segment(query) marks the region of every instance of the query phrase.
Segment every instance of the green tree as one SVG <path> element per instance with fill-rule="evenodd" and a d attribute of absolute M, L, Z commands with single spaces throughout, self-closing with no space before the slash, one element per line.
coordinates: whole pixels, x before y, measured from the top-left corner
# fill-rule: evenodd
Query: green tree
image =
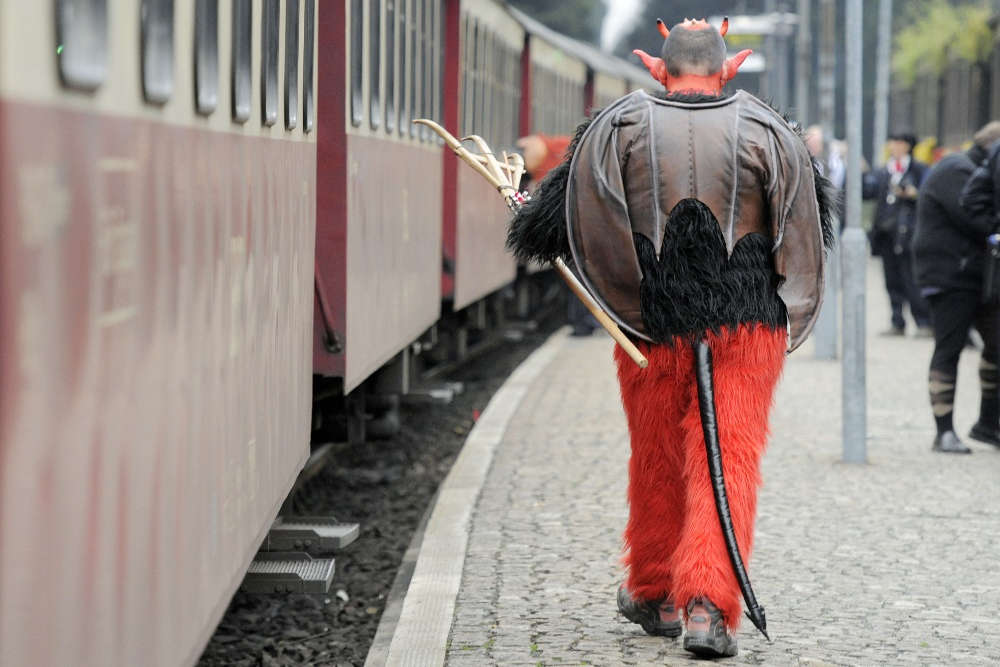
<path fill-rule="evenodd" d="M 950 63 L 958 59 L 974 62 L 983 62 L 989 54 L 992 44 L 992 31 L 988 23 L 993 10 L 986 2 L 959 3 L 942 0 L 922 0 L 909 5 L 897 25 L 899 29 L 894 40 L 892 67 L 899 82 L 905 86 L 911 86 L 920 74 L 940 75 Z"/>

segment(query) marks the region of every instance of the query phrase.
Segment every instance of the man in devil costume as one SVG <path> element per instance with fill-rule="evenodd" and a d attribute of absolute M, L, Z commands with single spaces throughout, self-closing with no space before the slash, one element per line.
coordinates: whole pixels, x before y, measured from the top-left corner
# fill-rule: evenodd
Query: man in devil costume
<path fill-rule="evenodd" d="M 756 604 L 744 567 L 752 548 L 761 462 L 768 437 L 769 412 L 786 353 L 799 346 L 812 328 L 822 300 L 825 251 L 832 241 L 832 195 L 800 136 L 777 112 L 742 90 L 726 96 L 721 90 L 750 52 L 727 59 L 723 39 L 728 22 L 719 31 L 704 21 L 687 20 L 670 30 L 657 21 L 665 41 L 660 59 L 635 51 L 666 90 L 654 96 L 640 90 L 622 98 L 580 126 L 563 163 L 553 170 L 511 222 L 507 245 L 522 261 L 570 258 L 587 289 L 648 358 L 648 368 L 641 369 L 618 347 L 614 354 L 631 443 L 628 495 L 630 513 L 623 537 L 627 579 L 618 592 L 618 609 L 650 634 L 677 638 L 686 629 L 684 648 L 702 657 L 736 656 L 742 592 L 752 621 L 766 634 L 763 610 Z"/>

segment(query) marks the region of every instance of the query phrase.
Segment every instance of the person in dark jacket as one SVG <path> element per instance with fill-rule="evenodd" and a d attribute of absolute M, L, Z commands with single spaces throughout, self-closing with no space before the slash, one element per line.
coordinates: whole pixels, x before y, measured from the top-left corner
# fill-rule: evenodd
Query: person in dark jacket
<path fill-rule="evenodd" d="M 951 453 L 972 453 L 954 432 L 953 407 L 960 353 L 965 346 L 970 328 L 974 326 L 985 342 L 979 367 L 981 394 L 979 418 L 968 436 L 1000 447 L 1000 421 L 997 384 L 998 338 L 997 318 L 998 306 L 996 302 L 984 303 L 982 297 L 983 276 L 987 253 L 986 239 L 996 226 L 992 211 L 968 212 L 959 205 L 963 186 L 973 171 L 984 159 L 991 144 L 1000 139 L 1000 122 L 994 121 L 981 128 L 975 135 L 973 144 L 967 151 L 949 154 L 929 171 L 919 191 L 917 207 L 917 225 L 913 241 L 913 257 L 916 281 L 929 306 L 935 341 L 928 379 L 930 402 L 937 429 L 933 450 Z"/>
<path fill-rule="evenodd" d="M 916 324 L 918 337 L 929 337 L 933 336 L 927 303 L 920 295 L 913 273 L 912 256 L 912 240 L 916 222 L 916 206 L 918 191 L 928 166 L 912 158 L 912 150 L 917 141 L 915 136 L 906 132 L 897 132 L 890 135 L 888 146 L 890 157 L 885 167 L 865 174 L 863 178 L 863 198 L 877 201 L 870 238 L 872 253 L 882 258 L 885 282 L 892 309 L 891 326 L 882 335 L 901 336 L 905 334 L 904 304 L 909 306 L 910 314 Z"/>

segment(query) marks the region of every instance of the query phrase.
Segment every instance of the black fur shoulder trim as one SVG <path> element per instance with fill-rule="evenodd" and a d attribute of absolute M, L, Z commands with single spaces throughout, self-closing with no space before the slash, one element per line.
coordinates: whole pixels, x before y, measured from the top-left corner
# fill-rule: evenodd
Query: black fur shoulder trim
<path fill-rule="evenodd" d="M 581 123 L 567 148 L 563 162 L 549 172 L 526 203 L 517 210 L 509 225 L 506 247 L 522 263 L 533 261 L 548 263 L 559 257 L 566 258 L 571 254 L 565 215 L 565 203 L 571 161 L 581 137 L 600 111 L 595 111 L 590 118 Z"/>
<path fill-rule="evenodd" d="M 836 242 L 836 215 L 842 194 L 823 174 L 822 165 L 816 157 L 811 158 L 813 170 L 817 200 L 820 216 L 820 220 L 824 246 L 828 250 L 832 249 Z"/>
<path fill-rule="evenodd" d="M 705 93 L 685 91 L 672 92 L 662 91 L 657 91 L 652 95 L 659 99 L 691 104 L 695 104 L 707 102 L 713 102 L 730 97 L 729 93 L 725 92 L 715 95 Z"/>

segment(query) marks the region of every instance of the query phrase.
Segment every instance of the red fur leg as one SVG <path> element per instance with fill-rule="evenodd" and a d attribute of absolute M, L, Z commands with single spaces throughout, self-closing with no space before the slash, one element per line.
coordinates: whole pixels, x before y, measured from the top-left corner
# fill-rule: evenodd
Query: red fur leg
<path fill-rule="evenodd" d="M 623 537 L 624 547 L 623 562 L 628 572 L 626 584 L 634 599 L 657 601 L 672 593 L 673 583 L 668 562 L 680 536 L 684 510 L 683 481 L 678 473 L 684 466 L 680 422 L 691 398 L 685 388 L 693 382 L 692 355 L 689 347 L 680 344 L 674 350 L 662 345 L 643 347 L 650 364 L 647 369 L 641 369 L 619 348 L 615 348 L 622 401 L 630 433 L 631 449 L 628 490 L 629 518 Z"/>
<path fill-rule="evenodd" d="M 775 389 L 783 367 L 787 338 L 785 330 L 775 331 L 759 327 L 752 329 L 742 325 L 734 331 L 723 330 L 722 334 L 708 337 L 713 356 L 716 409 L 727 493 L 736 536 L 745 565 L 749 566 L 755 524 L 757 491 L 761 483 L 759 465 L 767 444 L 769 415 Z M 696 402 L 691 404 L 683 418 L 687 513 L 678 546 L 671 560 L 677 604 L 685 606 L 692 597 L 704 595 L 722 610 L 727 627 L 734 632 L 741 620 L 742 596 L 735 578 L 724 542 L 711 486 L 699 409 Z"/>

